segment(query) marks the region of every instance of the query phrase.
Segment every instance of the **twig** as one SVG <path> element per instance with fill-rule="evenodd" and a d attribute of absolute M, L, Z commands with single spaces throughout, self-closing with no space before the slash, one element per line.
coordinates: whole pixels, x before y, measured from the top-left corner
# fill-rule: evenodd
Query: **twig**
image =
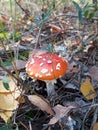
<path fill-rule="evenodd" d="M 78 18 L 78 15 L 70 14 L 63 14 L 59 15 L 56 17 L 66 16 L 64 17 L 69 17 L 72 18 L 70 17 L 77 18 Z M 96 17 L 91 18 L 94 20 L 98 20 L 98 18 Z M 83 18 L 84 18 L 84 17 L 83 16 Z"/>
<path fill-rule="evenodd" d="M 43 22 L 39 30 L 37 39 L 34 49 L 32 53 L 33 56 L 35 51 L 40 45 L 39 43 L 40 39 L 40 35 L 42 30 L 43 24 Z"/>
<path fill-rule="evenodd" d="M 29 130 L 32 130 L 31 120 L 30 122 L 29 120 Z"/>
<path fill-rule="evenodd" d="M 40 36 L 43 25 L 44 24 L 42 24 L 39 30 L 38 34 L 37 41 L 35 45 L 35 48 L 33 49 L 37 49 L 37 48 L 39 44 Z"/>
<path fill-rule="evenodd" d="M 16 4 L 21 8 L 21 10 L 25 12 L 25 9 L 16 1 L 18 0 L 15 0 Z"/>
<path fill-rule="evenodd" d="M 18 122 L 27 130 L 29 130 L 25 124 L 20 121 Z"/>

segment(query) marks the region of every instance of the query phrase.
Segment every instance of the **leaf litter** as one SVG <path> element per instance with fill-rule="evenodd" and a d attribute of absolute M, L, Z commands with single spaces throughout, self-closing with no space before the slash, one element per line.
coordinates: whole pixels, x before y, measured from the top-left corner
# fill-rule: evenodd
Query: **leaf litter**
<path fill-rule="evenodd" d="M 24 16 L 21 20 L 17 22 L 16 28 L 18 31 L 22 28 L 24 31 L 21 38 L 18 42 L 11 42 L 7 48 L 7 52 L 9 55 L 9 50 L 13 52 L 15 47 L 18 46 L 19 51 L 29 50 L 30 54 L 28 57 L 32 55 L 40 55 L 40 53 L 51 51 L 54 49 L 55 52 L 58 53 L 68 60 L 69 66 L 67 74 L 60 78 L 55 85 L 56 90 L 58 94 L 58 96 L 49 99 L 47 96 L 45 83 L 37 80 L 35 81 L 31 79 L 26 75 L 22 85 L 23 91 L 26 90 L 24 95 L 28 98 L 23 101 L 23 105 L 20 100 L 19 112 L 17 110 L 16 121 L 20 126 L 20 130 L 21 130 L 21 127 L 26 128 L 26 125 L 30 129 L 30 122 L 32 122 L 31 127 L 37 129 L 40 124 L 41 128 L 39 129 L 44 129 L 43 124 L 49 125 L 48 129 L 55 130 L 59 129 L 60 130 L 67 127 L 68 129 L 71 128 L 72 130 L 81 129 L 82 124 L 85 130 L 90 129 L 93 122 L 91 119 L 95 120 L 94 130 L 97 128 L 97 123 L 96 123 L 98 119 L 94 119 L 95 118 L 95 106 L 97 106 L 97 92 L 98 84 L 97 86 L 98 76 L 98 47 L 94 46 L 97 45 L 97 41 L 94 38 L 98 35 L 95 35 L 94 23 L 88 24 L 84 29 L 82 24 L 79 28 L 78 26 L 76 16 L 73 17 L 73 15 L 77 11 L 73 8 L 68 8 L 67 15 L 65 9 L 61 15 L 55 14 L 51 15 L 48 20 L 46 15 L 43 19 L 47 19 L 42 27 L 40 32 L 36 25 L 42 25 L 42 20 L 40 15 L 37 18 L 35 22 L 33 16 L 30 17 L 30 11 L 27 9 Z M 16 59 L 16 67 L 19 73 L 25 73 L 24 69 L 27 58 L 24 60 Z M 4 59 L 4 62 L 7 58 L 3 48 L 1 44 L 0 46 L 1 50 L 0 57 Z M 4 117 L 5 122 L 11 117 L 13 113 L 11 108 L 11 113 L 8 118 Z M 7 21 L 5 15 L 2 19 L 7 26 Z M 7 66 L 6 68 L 11 71 L 13 70 L 13 66 Z M 0 74 L 2 74 L 3 69 L 0 68 Z M 15 108 L 17 108 L 17 101 L 15 97 L 16 104 Z M 68 17 L 69 14 L 72 15 L 72 17 Z M 42 49 L 39 54 L 39 48 Z M 9 102 L 12 103 L 11 97 Z M 31 33 L 31 31 L 34 26 L 34 29 Z M 73 105 L 78 103 L 78 106 Z M 26 17 L 28 13 L 29 17 Z M 39 33 L 40 37 L 37 37 Z M 3 71 L 3 77 L 5 74 Z M 38 38 L 38 43 L 36 42 Z M 11 24 L 11 28 L 13 27 Z M 28 104 L 28 100 L 30 101 Z M 65 121 L 63 120 L 65 117 Z M 81 36 L 86 35 L 83 37 Z M 20 77 L 22 80 L 21 76 Z"/>

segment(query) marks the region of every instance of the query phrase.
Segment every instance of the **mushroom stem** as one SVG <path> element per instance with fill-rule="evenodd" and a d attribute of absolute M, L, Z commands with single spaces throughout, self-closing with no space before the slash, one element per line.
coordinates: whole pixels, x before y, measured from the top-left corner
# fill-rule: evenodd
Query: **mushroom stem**
<path fill-rule="evenodd" d="M 48 97 L 55 96 L 58 94 L 56 93 L 54 83 L 56 83 L 56 80 L 51 80 L 53 81 L 48 81 L 46 82 L 47 92 Z"/>

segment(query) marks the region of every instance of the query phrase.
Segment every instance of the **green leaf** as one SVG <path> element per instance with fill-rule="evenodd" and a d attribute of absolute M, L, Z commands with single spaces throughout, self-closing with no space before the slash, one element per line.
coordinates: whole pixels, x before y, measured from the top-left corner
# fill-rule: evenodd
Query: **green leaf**
<path fill-rule="evenodd" d="M 83 7 L 83 11 L 87 9 L 88 9 L 89 5 L 89 3 L 88 3 Z"/>
<path fill-rule="evenodd" d="M 42 20 L 34 20 L 34 22 L 36 25 L 41 26 L 42 24 Z"/>
<path fill-rule="evenodd" d="M 92 19 L 94 16 L 94 12 L 91 12 L 89 15 L 89 19 Z"/>
<path fill-rule="evenodd" d="M 19 130 L 18 127 L 18 125 L 15 130 Z"/>
<path fill-rule="evenodd" d="M 9 32 L 1 32 L 0 34 L 0 38 L 4 38 L 7 37 L 8 33 Z"/>
<path fill-rule="evenodd" d="M 73 1 L 72 1 L 74 5 L 78 10 L 78 17 L 80 22 L 82 19 L 82 15 L 83 17 L 82 13 L 83 13 L 82 9 L 77 2 Z"/>
<path fill-rule="evenodd" d="M 12 62 L 5 61 L 7 62 L 4 62 L 1 64 L 5 67 L 13 65 L 10 63 Z"/>
<path fill-rule="evenodd" d="M 53 50 L 53 48 L 51 44 L 49 44 L 44 48 L 41 49 L 43 50 L 47 50 L 48 52 L 52 52 Z"/>
<path fill-rule="evenodd" d="M 43 18 L 44 22 L 46 20 L 50 17 L 51 13 L 51 11 L 49 11 L 45 14 L 47 15 L 44 15 L 44 20 Z"/>
<path fill-rule="evenodd" d="M 21 36 L 21 32 L 14 32 L 10 34 L 9 37 L 10 39 L 14 39 L 15 42 L 18 42 L 20 39 L 22 35 Z"/>
<path fill-rule="evenodd" d="M 78 10 L 78 11 L 82 12 L 82 9 L 77 2 L 73 1 L 72 2 L 74 5 Z"/>
<path fill-rule="evenodd" d="M 4 87 L 6 90 L 9 90 L 9 83 L 10 81 L 5 75 L 2 80 Z"/>
<path fill-rule="evenodd" d="M 87 17 L 89 13 L 89 11 L 87 9 L 84 13 L 84 16 Z"/>
<path fill-rule="evenodd" d="M 0 130 L 19 130 L 17 125 L 16 129 L 12 129 L 7 126 L 2 126 L 1 128 L 0 126 Z"/>
<path fill-rule="evenodd" d="M 0 126 L 0 130 L 9 130 L 9 128 L 5 126 L 1 127 Z"/>
<path fill-rule="evenodd" d="M 95 4 L 89 4 L 89 7 L 95 7 Z"/>
<path fill-rule="evenodd" d="M 79 21 L 81 22 L 83 18 L 82 16 L 82 12 L 80 11 L 79 10 L 78 15 Z"/>

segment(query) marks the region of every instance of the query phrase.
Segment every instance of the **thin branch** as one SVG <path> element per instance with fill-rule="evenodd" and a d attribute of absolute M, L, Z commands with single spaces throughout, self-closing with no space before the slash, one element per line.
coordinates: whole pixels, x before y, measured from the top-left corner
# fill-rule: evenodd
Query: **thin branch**
<path fill-rule="evenodd" d="M 60 14 L 62 15 L 57 15 L 57 17 L 66 16 L 64 17 L 69 17 L 72 18 L 70 17 L 77 18 L 78 18 L 78 15 L 70 14 Z M 91 19 L 95 20 L 98 20 L 98 17 L 94 17 Z M 84 17 L 83 16 L 83 18 L 84 18 Z"/>

